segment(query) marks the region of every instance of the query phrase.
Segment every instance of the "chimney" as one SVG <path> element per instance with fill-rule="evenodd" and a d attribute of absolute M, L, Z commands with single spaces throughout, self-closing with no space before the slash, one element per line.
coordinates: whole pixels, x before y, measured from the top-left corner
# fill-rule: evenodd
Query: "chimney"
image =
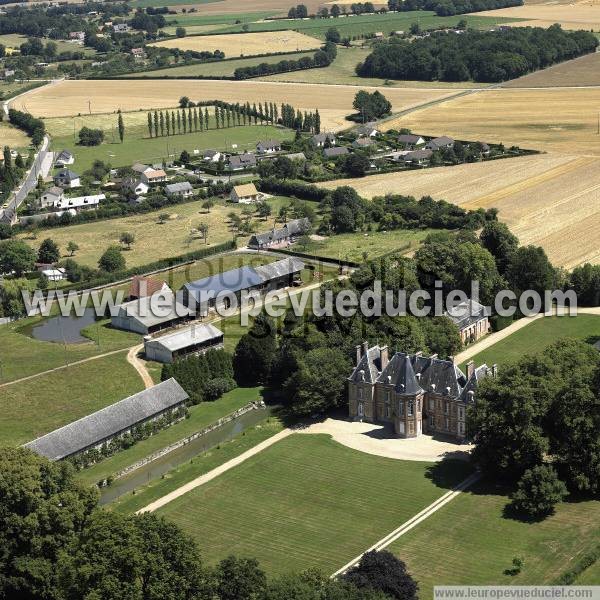
<path fill-rule="evenodd" d="M 492 366 L 492 377 L 497 377 L 498 369 L 497 365 L 495 362 Z"/>
<path fill-rule="evenodd" d="M 435 353 L 430 356 L 431 361 L 432 360 L 437 359 L 439 354 Z"/>
<path fill-rule="evenodd" d="M 475 371 L 475 364 L 473 360 L 470 360 L 467 364 L 466 366 L 467 370 L 467 380 L 470 380 L 473 375 Z"/>
<path fill-rule="evenodd" d="M 384 371 L 388 364 L 389 360 L 389 352 L 388 347 L 387 345 L 380 348 L 380 354 L 381 370 Z"/>
<path fill-rule="evenodd" d="M 356 349 L 356 365 L 357 367 L 360 362 L 361 358 L 361 345 L 357 345 L 355 349 Z"/>
<path fill-rule="evenodd" d="M 448 360 L 453 364 L 455 364 L 455 357 L 452 355 L 448 357 Z"/>
<path fill-rule="evenodd" d="M 415 352 L 415 357 L 421 357 L 422 355 L 422 351 L 417 351 L 419 352 Z"/>
<path fill-rule="evenodd" d="M 362 354 L 365 355 L 367 354 L 369 348 L 369 344 L 368 341 L 364 341 L 362 344 Z"/>

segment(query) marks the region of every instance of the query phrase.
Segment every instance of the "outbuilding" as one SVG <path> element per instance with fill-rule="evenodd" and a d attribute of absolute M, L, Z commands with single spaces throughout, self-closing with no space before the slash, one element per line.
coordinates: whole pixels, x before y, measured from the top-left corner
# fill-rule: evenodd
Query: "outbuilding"
<path fill-rule="evenodd" d="M 169 334 L 155 338 L 147 337 L 144 341 L 146 359 L 164 363 L 170 363 L 179 358 L 192 354 L 200 354 L 212 349 L 219 349 L 223 347 L 223 332 L 211 324 L 194 324 Z"/>

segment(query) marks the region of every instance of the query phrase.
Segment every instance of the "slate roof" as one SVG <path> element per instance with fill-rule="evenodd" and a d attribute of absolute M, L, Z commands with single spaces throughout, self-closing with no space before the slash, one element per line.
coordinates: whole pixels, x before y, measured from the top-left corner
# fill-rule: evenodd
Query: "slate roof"
<path fill-rule="evenodd" d="M 407 153 L 404 157 L 404 161 L 407 162 L 414 161 L 418 161 L 430 158 L 434 152 L 430 149 L 421 149 L 419 150 L 415 150 Z"/>
<path fill-rule="evenodd" d="M 175 320 L 176 319 L 195 315 L 194 311 L 185 306 L 177 301 L 175 294 L 170 290 L 166 290 L 153 295 L 121 304 L 119 308 L 119 316 L 133 318 L 143 325 L 148 328 Z M 151 301 L 155 298 L 156 306 L 160 308 L 160 314 L 153 314 L 159 311 L 152 311 Z"/>
<path fill-rule="evenodd" d="M 233 293 L 258 286 L 263 283 L 262 277 L 250 266 L 244 266 L 239 268 L 216 274 L 202 279 L 187 283 L 184 286 L 190 296 L 194 298 L 196 302 L 201 304 L 217 297 L 219 293 L 229 291 Z"/>
<path fill-rule="evenodd" d="M 441 136 L 431 140 L 427 143 L 427 147 L 433 149 L 438 149 L 449 145 L 454 143 L 454 139 L 447 136 Z"/>
<path fill-rule="evenodd" d="M 154 344 L 159 345 L 172 352 L 211 340 L 218 339 L 223 337 L 223 332 L 213 325 L 209 324 L 196 325 L 196 324 L 189 327 L 184 328 L 163 336 L 147 340 L 147 344 Z"/>
<path fill-rule="evenodd" d="M 422 143 L 423 139 L 421 136 L 412 134 L 402 134 L 398 136 L 397 140 L 399 143 L 406 144 L 416 144 L 421 140 Z"/>
<path fill-rule="evenodd" d="M 459 396 L 459 400 L 463 402 L 468 403 L 470 399 L 470 395 L 469 392 L 475 392 L 478 384 L 482 379 L 490 374 L 490 370 L 485 364 L 475 369 L 470 379 L 466 383 Z"/>
<path fill-rule="evenodd" d="M 273 139 L 261 141 L 256 145 L 257 150 L 275 150 L 281 148 L 281 142 Z"/>
<path fill-rule="evenodd" d="M 129 397 L 47 434 L 24 446 L 52 460 L 58 460 L 72 455 L 114 436 L 138 423 L 145 421 L 188 400 L 188 395 L 175 379 L 171 378 L 151 388 Z"/>
<path fill-rule="evenodd" d="M 348 148 L 344 146 L 338 147 L 326 148 L 322 151 L 325 157 L 330 158 L 336 157 L 348 154 L 349 152 Z"/>
<path fill-rule="evenodd" d="M 451 319 L 460 330 L 466 329 L 477 322 L 490 316 L 490 311 L 485 307 L 479 303 L 470 299 L 465 302 L 463 302 L 445 312 L 445 316 Z"/>
<path fill-rule="evenodd" d="M 314 145 L 323 144 L 327 141 L 334 142 L 335 140 L 335 134 L 330 132 L 324 132 L 326 133 L 321 133 L 314 135 L 311 139 Z"/>
<path fill-rule="evenodd" d="M 52 195 L 58 197 L 62 197 L 64 194 L 64 190 L 61 188 L 57 186 L 52 186 L 46 190 L 43 194 L 46 195 Z"/>
<path fill-rule="evenodd" d="M 270 231 L 253 235 L 248 244 L 250 246 L 258 246 L 273 243 L 284 240 L 291 236 L 296 236 L 308 230 L 310 226 L 308 218 L 292 219 L 282 227 L 276 229 L 274 228 Z"/>
<path fill-rule="evenodd" d="M 255 154 L 249 153 L 244 153 L 246 154 L 231 156 L 229 159 L 229 165 L 230 169 L 242 168 L 246 168 L 256 166 L 257 163 Z"/>
<path fill-rule="evenodd" d="M 62 150 L 58 155 L 56 162 L 60 162 L 69 161 L 73 158 L 73 154 L 70 151 L 66 150 Z"/>
<path fill-rule="evenodd" d="M 305 263 L 297 258 L 291 257 L 282 260 L 256 267 L 255 271 L 262 277 L 263 281 L 268 281 L 294 273 L 301 271 L 305 267 Z"/>
<path fill-rule="evenodd" d="M 151 170 L 151 167 L 147 165 L 140 163 L 135 163 L 132 167 L 132 171 L 139 173 L 143 173 L 148 170 Z"/>
<path fill-rule="evenodd" d="M 367 349 L 367 351 L 363 353 L 361 358 L 351 375 L 349 379 L 355 383 L 359 383 L 363 382 L 372 384 L 376 382 L 380 374 L 381 368 L 381 348 L 377 345 Z"/>
<path fill-rule="evenodd" d="M 74 180 L 79 178 L 79 175 L 69 169 L 61 169 L 54 177 L 54 181 L 63 179 L 66 181 L 70 182 Z"/>
<path fill-rule="evenodd" d="M 419 384 L 418 380 L 413 368 L 409 355 L 402 353 L 396 353 L 391 359 L 387 366 L 378 378 L 379 382 L 393 385 L 396 391 L 401 394 L 414 395 L 421 393 L 424 391 Z"/>
<path fill-rule="evenodd" d="M 192 185 L 188 181 L 176 183 L 165 185 L 165 191 L 168 193 L 175 193 L 182 192 L 193 191 Z"/>
<path fill-rule="evenodd" d="M 450 360 L 445 360 L 422 356 L 412 355 L 411 360 L 415 374 L 419 380 L 419 384 L 424 391 L 435 391 L 441 394 L 447 393 L 450 397 L 458 397 L 463 387 L 466 383 L 466 378 L 462 371 Z"/>

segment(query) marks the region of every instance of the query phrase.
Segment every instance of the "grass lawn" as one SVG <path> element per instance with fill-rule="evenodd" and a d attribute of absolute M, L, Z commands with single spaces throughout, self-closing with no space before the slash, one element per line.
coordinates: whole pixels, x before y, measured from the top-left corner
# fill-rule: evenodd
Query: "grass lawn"
<path fill-rule="evenodd" d="M 144 386 L 139 375 L 132 366 L 126 362 L 126 351 L 42 376 L 31 380 L 5 387 L 0 390 L 0 445 L 16 445 L 24 443 L 80 418 L 142 390 Z"/>
<path fill-rule="evenodd" d="M 188 419 L 181 421 L 138 443 L 133 446 L 114 455 L 89 468 L 80 471 L 77 476 L 83 482 L 91 485 L 119 471 L 145 457 L 202 429 L 251 402 L 261 400 L 260 388 L 238 388 L 233 390 L 214 402 L 206 402 L 190 407 Z"/>
<path fill-rule="evenodd" d="M 312 57 L 314 52 L 308 52 L 284 54 L 280 55 L 245 58 L 241 58 L 236 60 L 218 61 L 201 64 L 193 64 L 173 67 L 168 69 L 162 69 L 129 74 L 121 76 L 128 79 L 139 77 L 193 77 L 201 75 L 205 77 L 210 76 L 232 76 L 237 68 L 255 66 L 264 63 L 274 64 L 282 60 L 298 60 L 304 56 Z"/>
<path fill-rule="evenodd" d="M 400 230 L 384 232 L 352 233 L 335 235 L 318 241 L 314 241 L 304 249 L 298 245 L 298 249 L 304 252 L 324 257 L 342 259 L 358 262 L 363 262 L 365 252 L 368 258 L 373 258 L 393 251 L 400 250 L 404 252 L 413 252 L 417 249 L 421 242 L 432 230 Z"/>
<path fill-rule="evenodd" d="M 115 167 L 130 166 L 136 162 L 155 163 L 168 159 L 178 158 L 182 151 L 186 150 L 192 154 L 193 150 L 202 151 L 206 149 L 232 150 L 233 145 L 237 145 L 237 151 L 254 149 L 257 142 L 263 139 L 273 139 L 282 140 L 291 139 L 293 135 L 288 129 L 264 125 L 234 127 L 223 129 L 211 129 L 201 132 L 154 138 L 148 138 L 147 112 L 126 113 L 124 118 L 125 128 L 124 142 L 120 143 L 116 132 L 117 116 L 113 114 L 87 117 L 74 117 L 70 119 L 49 119 L 48 126 L 50 131 L 56 131 L 60 134 L 53 138 L 52 148 L 57 151 L 67 148 L 71 150 L 76 158 L 73 168 L 80 173 L 90 168 L 94 161 L 99 159 Z M 105 130 L 105 142 L 99 146 L 89 147 L 76 145 L 76 136 L 78 131 L 90 122 L 101 123 L 99 127 Z M 214 116 L 210 122 L 214 127 Z"/>
<path fill-rule="evenodd" d="M 576 338 L 593 343 L 600 337 L 600 316 L 580 314 L 576 317 L 543 317 L 533 322 L 485 350 L 475 355 L 472 360 L 477 364 L 485 363 L 489 365 L 496 363 L 500 365 L 519 360 L 522 356 L 538 353 L 558 339 L 566 337 Z"/>
<path fill-rule="evenodd" d="M 403 536 L 388 548 L 406 562 L 409 571 L 419 582 L 421 598 L 431 598 L 433 585 L 534 585 L 550 584 L 580 556 L 597 544 L 600 534 L 600 502 L 594 501 L 561 504 L 557 508 L 556 514 L 539 523 L 525 523 L 503 517 L 503 508 L 507 502 L 507 496 L 482 486 L 472 492 L 462 494 L 415 528 Z M 503 570 L 511 568 L 514 556 L 524 558 L 523 572 L 515 576 L 505 575 Z"/>
<path fill-rule="evenodd" d="M 283 429 L 282 423 L 276 418 L 271 417 L 252 427 L 247 429 L 240 435 L 196 456 L 189 462 L 169 471 L 163 478 L 153 480 L 142 487 L 136 489 L 134 493 L 122 496 L 105 507 L 126 514 L 135 512 L 199 476 L 208 472 L 262 442 Z"/>
<path fill-rule="evenodd" d="M 400 13 L 374 14 L 367 14 L 335 19 L 313 19 L 289 21 L 288 19 L 247 24 L 250 32 L 291 29 L 325 40 L 325 34 L 330 27 L 336 27 L 340 33 L 342 38 L 372 33 L 380 31 L 387 35 L 395 31 L 408 31 L 411 25 L 418 22 L 422 29 L 443 26 L 456 26 L 461 19 L 465 18 L 471 28 L 485 29 L 498 23 L 514 21 L 515 19 L 461 15 L 450 17 L 437 17 L 433 11 L 412 11 Z M 223 29 L 218 32 L 242 32 L 241 25 L 234 25 Z"/>
<path fill-rule="evenodd" d="M 40 38 L 44 45 L 51 41 L 55 43 L 57 47 L 57 54 L 64 52 L 82 52 L 87 56 L 91 56 L 96 54 L 95 50 L 91 48 L 68 42 L 59 40 L 52 40 L 48 38 Z M 17 34 L 4 34 L 0 36 L 0 43 L 6 47 L 19 48 L 20 45 L 27 42 L 28 36 Z"/>
<path fill-rule="evenodd" d="M 575 583 L 577 585 L 600 585 L 600 561 L 596 561 L 596 563 L 591 566 L 582 573 L 577 579 Z"/>
<path fill-rule="evenodd" d="M 187 28 L 190 26 L 205 26 L 220 25 L 222 26 L 240 24 L 261 20 L 274 14 L 274 10 L 269 12 L 250 12 L 235 14 L 226 13 L 217 15 L 207 15 L 196 13 L 179 13 L 175 16 L 169 14 L 165 18 L 168 26 L 180 26 Z"/>
<path fill-rule="evenodd" d="M 5 100 L 19 94 L 20 93 L 46 84 L 46 82 L 28 82 L 26 81 L 22 82 L 14 81 L 10 82 L 4 81 L 0 81 L 0 98 Z"/>
<path fill-rule="evenodd" d="M 100 321 L 82 330 L 92 340 L 88 343 L 63 345 L 59 343 L 37 340 L 29 336 L 30 329 L 44 320 L 39 317 L 33 317 L 0 327 L 0 384 L 38 373 L 96 355 L 133 346 L 141 342 L 141 336 L 133 333 L 116 330 L 108 326 L 109 320 Z M 6 392 L 10 387 L 0 391 L 0 396 Z"/>
<path fill-rule="evenodd" d="M 157 513 L 175 522 L 198 541 L 201 552 L 214 563 L 230 554 L 256 557 L 267 572 L 278 573 L 316 567 L 329 574 L 425 507 L 466 476 L 470 468 L 468 464 L 454 461 L 435 467 L 435 477 L 430 463 L 406 462 L 373 456 L 349 449 L 331 440 L 330 436 L 297 434 L 283 440 L 205 485 L 186 494 L 162 508 Z"/>
<path fill-rule="evenodd" d="M 202 222 L 208 223 L 208 246 L 222 243 L 231 240 L 233 235 L 229 228 L 227 213 L 232 212 L 241 213 L 242 205 L 219 202 L 207 213 L 202 207 L 204 199 L 163 208 L 157 211 L 118 218 L 91 222 L 46 230 L 40 229 L 35 240 L 30 239 L 30 235 L 26 233 L 19 236 L 37 250 L 43 238 L 50 237 L 58 244 L 65 256 L 68 242 L 73 240 L 80 247 L 73 258 L 79 263 L 95 268 L 102 253 L 111 245 L 118 245 L 121 232 L 129 232 L 135 234 L 135 241 L 130 250 L 124 250 L 127 268 L 147 264 L 161 258 L 179 255 L 205 247 L 204 239 L 191 236 L 190 232 Z M 273 225 L 277 210 L 273 210 L 273 215 L 267 221 L 261 220 L 255 222 L 256 231 L 268 231 Z M 167 213 L 172 216 L 165 224 L 159 224 L 158 216 L 163 213 Z M 250 236 L 238 238 L 238 246 L 244 247 Z"/>

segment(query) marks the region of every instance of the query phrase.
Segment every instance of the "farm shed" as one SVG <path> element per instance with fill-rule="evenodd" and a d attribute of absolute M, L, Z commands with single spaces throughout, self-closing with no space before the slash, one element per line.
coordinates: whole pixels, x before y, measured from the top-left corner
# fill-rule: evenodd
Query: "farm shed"
<path fill-rule="evenodd" d="M 310 221 L 306 218 L 290 220 L 282 228 L 274 228 L 267 232 L 255 234 L 249 239 L 248 247 L 254 249 L 261 249 L 276 245 L 292 243 L 298 237 L 304 234 L 310 227 Z"/>
<path fill-rule="evenodd" d="M 164 363 L 171 363 L 177 358 L 191 354 L 203 353 L 211 349 L 218 349 L 223 347 L 223 332 L 211 324 L 194 324 L 187 327 L 157 338 L 145 338 L 144 344 L 146 359 Z"/>

